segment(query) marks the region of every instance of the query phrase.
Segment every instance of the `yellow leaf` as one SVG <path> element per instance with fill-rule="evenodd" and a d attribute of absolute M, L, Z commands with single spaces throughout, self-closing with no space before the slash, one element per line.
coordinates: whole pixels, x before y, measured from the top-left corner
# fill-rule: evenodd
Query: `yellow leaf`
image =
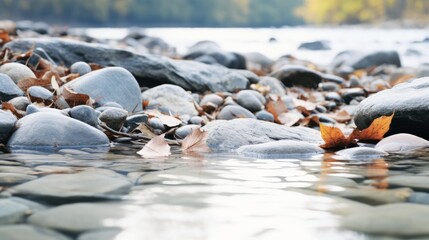
<path fill-rule="evenodd" d="M 391 122 L 394 116 L 393 112 L 392 115 L 388 116 L 382 116 L 374 120 L 369 127 L 363 130 L 359 131 L 359 134 L 357 138 L 360 140 L 378 140 L 376 141 L 383 139 L 383 137 L 389 130 Z"/>

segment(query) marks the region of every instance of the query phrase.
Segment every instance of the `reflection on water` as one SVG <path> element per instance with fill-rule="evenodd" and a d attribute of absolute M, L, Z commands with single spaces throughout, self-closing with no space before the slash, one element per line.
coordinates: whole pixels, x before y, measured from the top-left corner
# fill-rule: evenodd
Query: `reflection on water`
<path fill-rule="evenodd" d="M 186 157 L 176 154 L 167 159 L 149 160 L 143 159 L 134 154 L 138 147 L 116 146 L 110 153 L 86 154 L 56 154 L 46 155 L 4 154 L 0 155 L 0 173 L 9 172 L 17 172 L 38 177 L 53 174 L 66 174 L 94 168 L 109 169 L 128 177 L 134 184 L 129 194 L 124 196 L 121 201 L 93 203 L 90 204 L 112 204 L 109 208 L 112 214 L 100 217 L 102 227 L 120 227 L 120 231 L 113 229 L 117 240 L 152 239 L 276 239 L 370 239 L 366 235 L 341 228 L 341 218 L 357 211 L 371 211 L 372 206 L 367 204 L 372 201 L 371 196 L 365 196 L 363 191 L 371 186 L 385 189 L 389 187 L 385 179 L 389 175 L 407 175 L 410 168 L 423 169 L 426 165 L 425 161 L 414 159 L 376 159 L 360 161 L 344 161 L 332 158 L 328 153 L 323 159 L 285 159 L 273 160 L 242 158 L 234 154 L 211 154 L 202 158 Z M 361 187 L 365 187 L 356 198 L 355 193 L 343 191 Z M 69 221 L 74 215 L 66 216 L 58 216 L 59 221 Z M 388 203 L 392 199 L 377 198 L 378 203 L 383 202 Z M 383 191 L 372 188 L 372 191 Z"/>

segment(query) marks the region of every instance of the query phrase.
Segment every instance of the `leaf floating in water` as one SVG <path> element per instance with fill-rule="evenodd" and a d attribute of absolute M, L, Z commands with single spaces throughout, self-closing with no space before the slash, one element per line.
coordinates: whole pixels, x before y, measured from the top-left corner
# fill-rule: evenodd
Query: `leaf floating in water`
<path fill-rule="evenodd" d="M 182 145 L 182 151 L 185 153 L 195 152 L 206 153 L 211 151 L 207 144 L 208 132 L 204 132 L 199 128 L 195 129 L 183 140 Z"/>
<path fill-rule="evenodd" d="M 171 155 L 170 148 L 170 147 L 164 138 L 165 134 L 163 134 L 154 138 L 147 143 L 142 149 L 136 153 L 140 155 L 144 158 L 148 158 L 165 157 Z"/>

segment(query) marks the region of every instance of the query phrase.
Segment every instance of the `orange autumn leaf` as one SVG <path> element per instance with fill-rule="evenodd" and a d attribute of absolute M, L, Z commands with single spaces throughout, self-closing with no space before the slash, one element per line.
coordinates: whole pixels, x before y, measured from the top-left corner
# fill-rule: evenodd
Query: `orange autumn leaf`
<path fill-rule="evenodd" d="M 279 117 L 282 114 L 288 112 L 288 110 L 286 104 L 282 101 L 280 97 L 276 97 L 278 98 L 274 100 L 268 102 L 266 106 L 266 110 L 272 114 L 273 114 L 275 122 L 283 124 Z"/>
<path fill-rule="evenodd" d="M 377 141 L 383 139 L 383 137 L 389 130 L 391 122 L 394 116 L 393 112 L 392 115 L 388 116 L 382 116 L 374 120 L 369 127 L 363 130 L 360 130 L 357 136 L 357 139 L 362 140 L 373 140 Z"/>
<path fill-rule="evenodd" d="M 320 130 L 322 138 L 325 142 L 326 143 L 320 146 L 323 148 L 346 148 L 350 143 L 349 138 L 345 137 L 343 132 L 338 128 L 333 126 L 329 126 L 322 124 L 320 124 Z"/>
<path fill-rule="evenodd" d="M 320 124 L 320 129 L 322 138 L 326 143 L 320 146 L 323 148 L 345 148 L 352 144 L 356 141 L 365 140 L 381 140 L 385 134 L 389 131 L 390 125 L 394 115 L 394 113 L 389 116 L 382 116 L 374 120 L 368 128 L 361 130 L 355 129 L 347 138 L 339 128 L 331 126 Z"/>

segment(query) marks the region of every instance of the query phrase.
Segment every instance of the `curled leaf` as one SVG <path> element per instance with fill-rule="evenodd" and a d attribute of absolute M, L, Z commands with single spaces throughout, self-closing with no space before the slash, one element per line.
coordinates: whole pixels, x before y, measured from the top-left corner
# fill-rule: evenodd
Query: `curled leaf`
<path fill-rule="evenodd" d="M 196 128 L 198 129 L 195 129 L 183 140 L 182 145 L 182 151 L 185 153 L 195 152 L 206 153 L 211 151 L 207 144 L 208 132 L 203 132 L 200 128 Z"/>
<path fill-rule="evenodd" d="M 91 104 L 92 103 L 92 99 L 87 95 L 86 94 L 78 93 L 74 91 L 67 87 L 64 87 L 62 93 L 62 95 L 69 106 L 73 107 L 79 105 Z"/>
<path fill-rule="evenodd" d="M 140 155 L 144 158 L 148 158 L 165 157 L 171 155 L 170 148 L 170 147 L 164 138 L 165 134 L 162 134 L 150 140 L 142 149 L 136 153 Z"/>
<path fill-rule="evenodd" d="M 163 114 L 157 110 L 149 110 L 145 112 L 151 116 L 159 118 L 161 122 L 165 125 L 169 127 L 174 127 L 178 126 L 182 123 L 181 120 L 178 119 L 170 115 L 167 115 Z"/>

